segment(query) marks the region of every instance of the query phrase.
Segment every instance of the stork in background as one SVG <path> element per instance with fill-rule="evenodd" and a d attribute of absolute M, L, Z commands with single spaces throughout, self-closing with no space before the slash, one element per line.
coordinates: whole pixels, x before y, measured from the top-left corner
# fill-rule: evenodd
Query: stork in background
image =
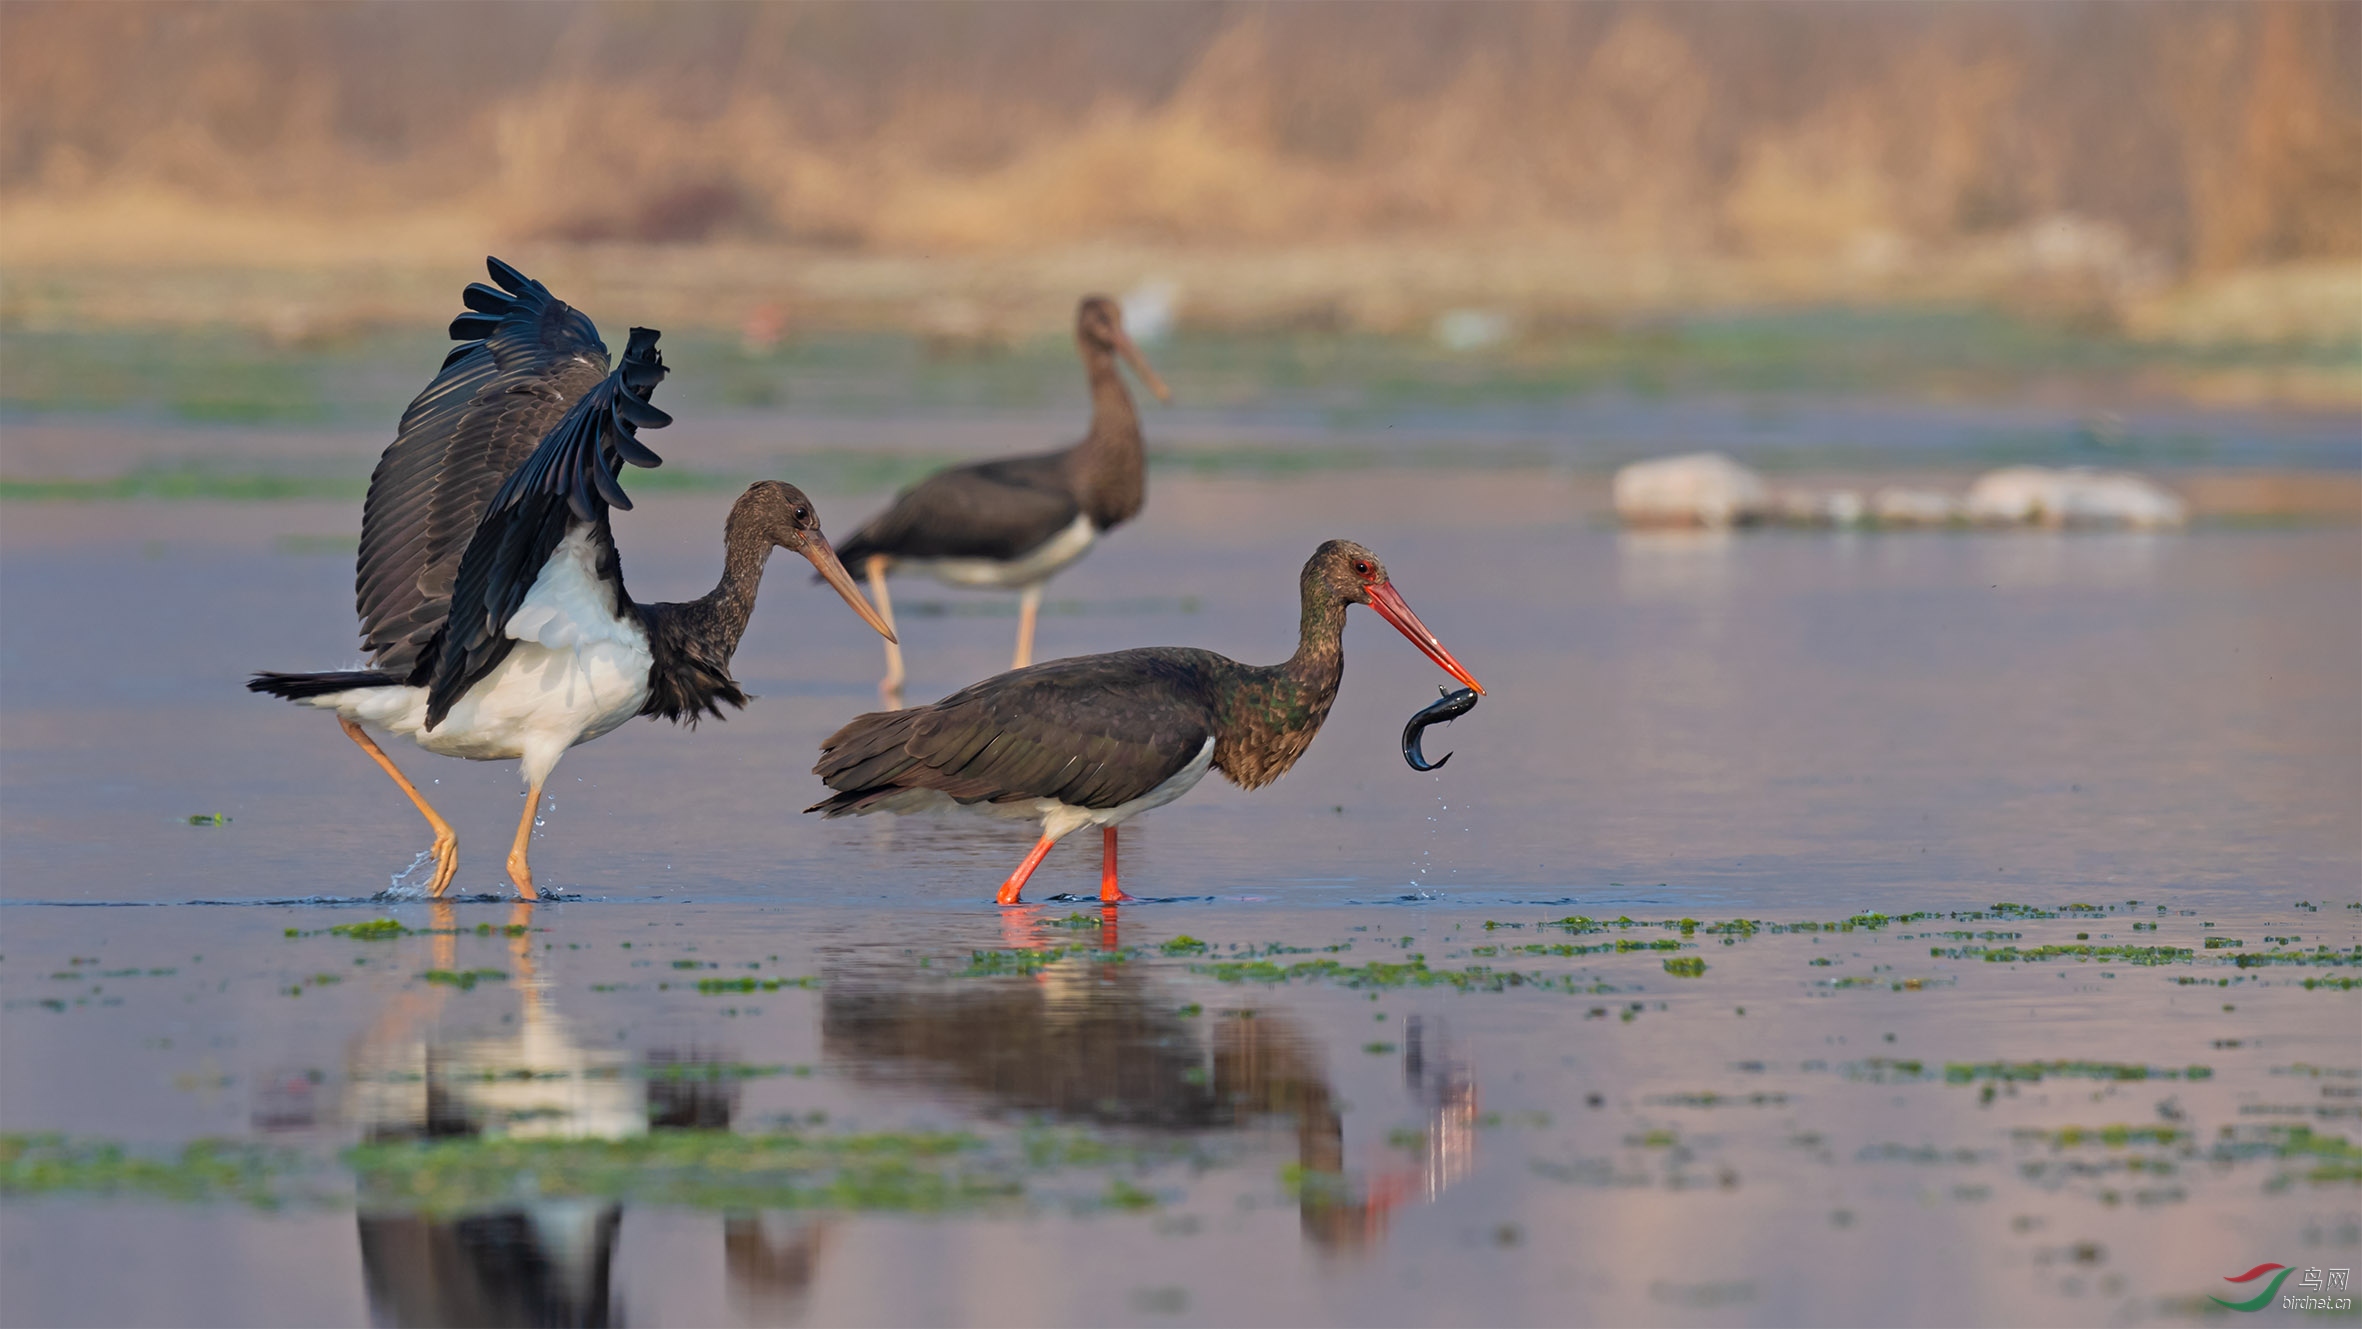
<path fill-rule="evenodd" d="M 887 575 L 895 571 L 921 572 L 954 587 L 1015 589 L 1022 593 L 1013 669 L 1030 665 L 1043 587 L 1052 576 L 1088 552 L 1099 535 L 1134 517 L 1144 505 L 1146 458 L 1139 417 L 1115 363 L 1120 356 L 1162 402 L 1171 396 L 1124 329 L 1121 307 L 1109 297 L 1092 295 L 1078 303 L 1075 336 L 1091 385 L 1092 415 L 1085 439 L 1061 451 L 965 464 L 937 472 L 907 489 L 845 542 L 844 562 L 864 570 L 879 608 L 893 622 Z M 889 636 L 880 698 L 889 709 L 901 707 L 904 670 L 899 645 Z"/>

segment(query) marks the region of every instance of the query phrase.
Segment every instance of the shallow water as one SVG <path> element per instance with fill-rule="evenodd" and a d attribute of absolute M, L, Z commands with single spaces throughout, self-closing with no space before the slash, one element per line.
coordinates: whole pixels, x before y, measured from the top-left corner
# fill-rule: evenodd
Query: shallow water
<path fill-rule="evenodd" d="M 2113 535 L 1620 535 L 1579 514 L 1569 476 L 1515 468 L 1474 474 L 1381 470 L 1251 479 L 1160 474 L 1145 517 L 1054 584 L 1045 655 L 1174 641 L 1275 660 L 1292 644 L 1294 570 L 1320 536 L 1360 538 L 1493 695 L 1425 743 L 1453 764 L 1427 776 L 1400 765 L 1398 731 L 1444 677 L 1373 618 L 1354 616 L 1344 694 L 1305 762 L 1255 795 L 1212 783 L 1124 832 L 1126 885 L 1152 902 L 1106 922 L 1094 902 L 1001 912 L 984 903 L 1030 837 L 993 824 L 804 818 L 818 738 L 872 701 L 879 652 L 858 621 L 783 560 L 736 666 L 758 702 L 694 733 L 635 723 L 560 764 L 534 861 L 570 903 L 375 901 L 428 838 L 407 803 L 319 716 L 242 693 L 243 672 L 348 661 L 351 504 L 13 504 L 0 511 L 0 1119 L 9 1133 L 0 1317 L 11 1323 L 1632 1323 L 2144 1322 L 2198 1316 L 2255 1264 L 2349 1269 L 2362 1251 L 2362 997 L 2351 987 L 2362 926 L 2362 533 L 2348 527 Z M 899 587 L 916 698 L 1001 668 L 1015 623 L 1006 603 Z M 653 495 L 618 525 L 635 595 L 694 595 L 716 572 L 722 495 Z M 462 892 L 503 892 L 499 852 L 518 809 L 513 773 L 390 748 L 459 828 Z M 1036 895 L 1092 891 L 1096 853 L 1070 844 L 1034 878 Z M 817 493 L 827 527 L 849 531 L 877 495 Z M 375 940 L 327 931 L 384 916 L 408 931 Z"/>

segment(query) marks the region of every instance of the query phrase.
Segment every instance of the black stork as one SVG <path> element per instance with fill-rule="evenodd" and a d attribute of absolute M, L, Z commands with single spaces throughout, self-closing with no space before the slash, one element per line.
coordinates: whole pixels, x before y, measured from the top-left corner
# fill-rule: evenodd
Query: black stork
<path fill-rule="evenodd" d="M 689 603 L 635 604 L 625 587 L 608 514 L 632 506 L 617 480 L 623 464 L 660 465 L 636 431 L 671 423 L 649 400 L 665 373 L 654 330 L 633 328 L 621 367 L 612 370 L 593 322 L 496 257 L 487 261 L 495 286 L 471 283 L 450 335 L 460 343 L 410 408 L 373 474 L 365 505 L 355 586 L 370 669 L 319 673 L 256 673 L 248 688 L 337 713 L 341 727 L 408 795 L 435 831 L 432 896 L 444 894 L 458 865 L 453 830 L 362 728 L 366 725 L 407 737 L 429 752 L 475 760 L 517 760 L 529 794 L 506 865 L 522 898 L 536 898 L 526 851 L 545 780 L 563 753 L 640 715 L 694 723 L 748 699 L 728 671 L 774 546 L 802 554 L 856 611 L 890 641 L 892 628 L 864 600 L 820 530 L 812 503 L 796 487 L 771 480 L 752 485 L 735 501 L 724 527 L 725 572 L 712 592 Z"/>
<path fill-rule="evenodd" d="M 998 904 L 1015 905 L 1029 876 L 1059 839 L 1086 826 L 1103 827 L 1102 902 L 1128 901 L 1117 880 L 1117 827 L 1124 821 L 1183 796 L 1212 768 L 1247 790 L 1276 781 L 1301 757 L 1331 709 L 1342 678 L 1342 634 L 1348 605 L 1369 605 L 1454 678 L 1481 693 L 1481 686 L 1407 606 L 1374 553 L 1348 540 L 1322 543 L 1301 571 L 1301 632 L 1295 654 L 1276 666 L 1249 666 L 1201 649 L 1160 647 L 1062 659 L 997 675 L 926 706 L 862 715 L 825 740 L 815 772 L 836 794 L 811 808 L 830 817 L 960 806 L 998 816 L 1041 823 L 1042 837 L 998 891 Z"/>
<path fill-rule="evenodd" d="M 1090 428 L 1083 440 L 1061 451 L 967 464 L 939 471 L 906 490 L 851 537 L 841 551 L 845 563 L 865 571 L 878 607 L 893 622 L 886 575 L 895 570 L 924 573 L 955 587 L 1021 590 L 1019 625 L 1013 668 L 1030 665 L 1042 589 L 1049 578 L 1087 552 L 1100 534 L 1134 517 L 1144 504 L 1146 460 L 1138 413 L 1114 361 L 1121 356 L 1162 402 L 1171 394 L 1126 334 L 1118 302 L 1095 294 L 1078 303 L 1075 336 L 1088 376 L 1093 401 Z M 889 708 L 900 707 L 904 672 L 898 644 L 889 637 L 880 697 Z"/>

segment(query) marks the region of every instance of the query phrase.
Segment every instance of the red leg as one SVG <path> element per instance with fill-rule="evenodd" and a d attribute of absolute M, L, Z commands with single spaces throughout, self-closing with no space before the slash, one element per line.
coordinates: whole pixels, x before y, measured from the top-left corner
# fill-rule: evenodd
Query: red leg
<path fill-rule="evenodd" d="M 1055 843 L 1055 839 L 1047 835 L 1040 839 L 1022 862 L 1000 888 L 995 902 L 1002 905 L 1013 905 L 1021 903 L 1020 894 L 1025 884 Z"/>
<path fill-rule="evenodd" d="M 1103 867 L 1101 891 L 1102 903 L 1111 904 L 1136 900 L 1121 890 L 1118 879 L 1118 827 L 1111 825 L 1103 829 Z"/>

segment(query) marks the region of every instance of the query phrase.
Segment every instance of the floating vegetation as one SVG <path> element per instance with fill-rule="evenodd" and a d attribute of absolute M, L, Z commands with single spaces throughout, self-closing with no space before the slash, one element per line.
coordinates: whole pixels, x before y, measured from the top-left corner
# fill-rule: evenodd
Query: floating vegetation
<path fill-rule="evenodd" d="M 2212 1078 L 2213 1069 L 2197 1064 L 2182 1068 L 2158 1067 L 2127 1063 L 2058 1060 L 2043 1062 L 2022 1062 L 1946 1063 L 1942 1076 L 1947 1083 L 1962 1084 L 1990 1081 L 2038 1082 L 2047 1078 L 2088 1079 L 2110 1081 L 2177 1080 L 2199 1081 Z"/>
<path fill-rule="evenodd" d="M 2056 1148 L 2069 1148 L 2095 1144 L 2110 1148 L 2123 1148 L 2140 1145 L 2166 1146 L 2192 1139 L 2188 1131 L 2169 1126 L 2115 1124 L 2101 1127 L 2070 1126 L 2054 1130 L 2035 1128 L 2020 1128 L 2011 1132 L 2012 1138 L 2022 1142 L 2047 1143 Z"/>
<path fill-rule="evenodd" d="M 2071 943 L 2026 947 L 2008 946 L 1995 947 L 1971 946 L 1930 948 L 1931 958 L 1978 959 L 1991 963 L 2044 962 L 2061 959 L 2080 961 L 2103 960 L 2141 966 L 2160 965 L 2191 961 L 2196 954 L 2190 947 Z"/>
<path fill-rule="evenodd" d="M 2229 958 L 2235 966 L 2242 969 L 2286 965 L 2341 967 L 2362 966 L 2362 944 L 2342 952 L 2323 944 L 2310 951 L 2277 949 L 2263 952 L 2244 952 Z"/>
<path fill-rule="evenodd" d="M 1869 975 L 1850 975 L 1823 983 L 1832 990 L 1884 989 L 1897 992 L 1922 990 L 1930 988 L 1955 986 L 1955 980 L 1948 978 L 1916 978 L 1898 979 Z"/>
<path fill-rule="evenodd" d="M 696 986 L 697 991 L 706 995 L 764 992 L 772 992 L 784 989 L 815 989 L 822 985 L 818 976 L 783 978 L 760 978 L 746 976 L 737 978 L 725 979 L 708 978 L 699 980 Z"/>
<path fill-rule="evenodd" d="M 2134 1063 L 2059 1060 L 2015 1062 L 1947 1062 L 1939 1067 L 1918 1059 L 1873 1057 L 1839 1067 L 1845 1078 L 1876 1083 L 1897 1083 L 1941 1080 L 1954 1085 L 2015 1082 L 2037 1083 L 2046 1079 L 2085 1079 L 2111 1081 L 2181 1080 L 2200 1081 L 2212 1078 L 2213 1069 L 2199 1064 L 2180 1068 L 2150 1066 Z"/>
<path fill-rule="evenodd" d="M 1643 1101 L 1649 1105 L 1692 1108 L 1763 1107 L 1785 1105 L 1789 1100 L 1787 1094 L 1775 1092 L 1761 1092 L 1749 1094 L 1722 1094 L 1709 1091 L 1648 1096 Z"/>
<path fill-rule="evenodd" d="M 531 928 L 524 924 L 495 925 L 488 922 L 478 924 L 472 928 L 414 929 L 389 916 L 360 923 L 334 925 L 324 930 L 308 930 L 292 927 L 285 928 L 282 935 L 289 940 L 327 935 L 362 941 L 386 941 L 412 936 L 456 936 L 463 935 L 516 937 L 526 935 Z"/>
<path fill-rule="evenodd" d="M 1083 958 L 1099 963 L 1124 963 L 1140 954 L 1136 947 L 1105 951 L 1093 944 L 1076 943 L 1031 949 L 1005 949 L 972 951 L 968 968 L 959 973 L 958 977 L 1014 976 L 1032 976 L 1067 958 Z"/>
<path fill-rule="evenodd" d="M 723 1130 L 660 1131 L 621 1140 L 478 1138 L 360 1145 L 344 1153 L 364 1203 L 450 1214 L 513 1201 L 519 1196 L 597 1198 L 719 1210 L 790 1209 L 908 1212 L 956 1211 L 1009 1201 L 1024 1189 L 1011 1164 L 990 1165 L 981 1138 L 961 1133 L 893 1132 L 860 1135 L 742 1134 Z"/>
<path fill-rule="evenodd" d="M 282 1181 L 305 1168 L 303 1156 L 296 1151 L 237 1141 L 207 1139 L 190 1142 L 170 1157 L 141 1157 L 114 1143 L 72 1139 L 60 1133 L 0 1134 L 0 1195 L 22 1198 L 69 1194 L 156 1199 L 184 1202 L 233 1200 L 268 1209 L 280 1206 Z"/>
<path fill-rule="evenodd" d="M 1481 967 L 1462 969 L 1430 969 L 1422 955 L 1413 954 L 1400 964 L 1380 961 L 1354 967 L 1332 959 L 1307 960 L 1283 965 L 1268 960 L 1228 961 L 1189 965 L 1191 972 L 1226 983 L 1257 983 L 1280 984 L 1302 981 L 1332 982 L 1351 989 L 1450 987 L 1460 991 L 1496 991 L 1525 987 L 1574 992 L 1613 991 L 1605 987 L 1578 983 L 1571 977 L 1556 978 Z"/>
<path fill-rule="evenodd" d="M 1470 955 L 1480 957 L 1495 957 L 1504 954 L 1561 957 L 1658 951 L 1673 951 L 1681 949 L 1683 943 L 1671 938 L 1642 941 L 1621 938 L 1614 941 L 1591 945 L 1569 943 L 1512 945 L 1488 945 L 1471 947 Z"/>
<path fill-rule="evenodd" d="M 193 827 L 219 827 L 228 825 L 233 820 L 229 815 L 216 812 L 189 815 L 186 819 L 186 824 Z"/>
<path fill-rule="evenodd" d="M 1702 977 L 1708 966 L 1703 958 L 1693 957 L 1684 957 L 1670 958 L 1663 962 L 1664 971 L 1672 976 L 1690 978 Z"/>
<path fill-rule="evenodd" d="M 480 981 L 505 981 L 508 976 L 504 971 L 484 968 L 461 971 L 438 969 L 428 970 L 418 976 L 421 980 L 430 984 L 454 987 L 463 991 L 472 991 Z"/>

